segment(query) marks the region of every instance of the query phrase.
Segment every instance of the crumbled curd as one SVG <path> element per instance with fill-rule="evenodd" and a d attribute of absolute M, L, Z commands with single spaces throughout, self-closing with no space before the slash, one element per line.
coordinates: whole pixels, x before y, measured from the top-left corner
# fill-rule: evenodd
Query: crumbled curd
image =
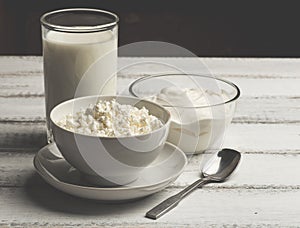
<path fill-rule="evenodd" d="M 120 104 L 114 99 L 110 101 L 100 101 L 94 105 L 89 105 L 89 107 L 85 109 L 83 108 L 78 112 L 74 115 L 70 114 L 66 115 L 62 120 L 58 122 L 59 126 L 66 129 L 77 133 L 96 136 L 104 136 L 108 137 L 125 136 L 131 136 L 144 134 L 149 133 L 159 128 L 163 125 L 161 121 L 156 117 L 150 114 L 148 110 L 144 107 L 140 109 L 131 105 Z"/>

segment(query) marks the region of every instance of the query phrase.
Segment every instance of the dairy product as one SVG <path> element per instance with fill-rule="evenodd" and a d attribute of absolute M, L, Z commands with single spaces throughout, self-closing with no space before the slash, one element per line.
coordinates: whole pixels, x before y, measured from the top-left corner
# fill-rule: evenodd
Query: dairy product
<path fill-rule="evenodd" d="M 180 147 L 185 153 L 198 153 L 214 146 L 215 144 L 220 143 L 223 137 L 225 129 L 231 120 L 234 108 L 232 106 L 234 103 L 223 104 L 224 102 L 229 100 L 229 95 L 224 91 L 216 92 L 199 88 L 191 88 L 181 89 L 177 87 L 166 87 L 160 91 L 160 93 L 154 96 L 150 97 L 150 100 L 162 105 L 166 107 L 171 112 L 171 123 L 168 137 L 168 141 Z M 219 105 L 211 106 L 211 104 L 222 104 L 224 105 Z"/>
<path fill-rule="evenodd" d="M 59 122 L 57 124 L 62 127 L 66 129 L 74 132 L 88 135 L 99 136 L 111 137 L 126 136 L 131 136 L 145 134 L 149 133 L 161 127 L 162 127 L 162 123 L 157 117 L 150 115 L 148 110 L 144 107 L 140 109 L 130 105 L 119 104 L 115 99 L 110 101 L 100 101 L 94 105 L 90 105 L 87 109 L 82 108 L 80 112 L 78 112 L 74 115 L 70 114 L 66 116 Z"/>
<path fill-rule="evenodd" d="M 48 130 L 49 128 L 49 120 L 50 112 L 54 106 L 66 100 L 74 98 L 74 96 L 99 95 L 99 94 L 112 95 L 116 94 L 116 76 L 115 76 L 117 64 L 117 32 L 116 28 L 113 30 L 88 33 L 67 33 L 55 31 L 49 31 L 43 35 L 44 74 L 45 82 L 46 112 Z"/>

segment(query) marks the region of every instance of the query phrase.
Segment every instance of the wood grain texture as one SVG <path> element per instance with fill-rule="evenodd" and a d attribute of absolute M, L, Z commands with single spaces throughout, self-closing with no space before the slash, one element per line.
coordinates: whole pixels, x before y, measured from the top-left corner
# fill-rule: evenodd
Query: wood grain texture
<path fill-rule="evenodd" d="M 26 151 L 34 149 L 35 151 L 45 145 L 46 145 L 46 127 L 44 123 L 28 122 L 30 123 L 21 123 L 8 122 L 4 123 L 0 123 L 0 144 L 1 142 L 0 151 L 10 150 L 8 151 Z"/>
<path fill-rule="evenodd" d="M 44 95 L 41 57 L 0 57 L 0 203 L 0 227 L 29 227 L 52 226 L 61 227 L 79 226 L 90 227 L 107 227 L 112 225 L 118 227 L 248 227 L 300 227 L 300 221 L 300 180 L 299 176 L 300 148 L 300 89 L 300 59 L 210 58 L 119 58 L 120 69 L 117 87 L 120 93 L 128 94 L 128 85 L 135 79 L 144 75 L 158 74 L 181 69 L 187 72 L 209 74 L 231 80 L 241 88 L 242 96 L 238 103 L 235 116 L 224 138 L 223 146 L 238 149 L 243 153 L 243 159 L 238 171 L 229 181 L 219 184 L 210 184 L 198 190 L 181 203 L 179 207 L 157 221 L 145 219 L 143 213 L 165 198 L 179 191 L 199 176 L 198 168 L 204 157 L 200 155 L 189 158 L 189 163 L 184 172 L 173 185 L 159 193 L 139 201 L 119 205 L 105 204 L 76 198 L 57 191 L 44 182 L 35 172 L 32 163 L 33 157 L 37 150 L 46 144 L 45 126 Z"/>
<path fill-rule="evenodd" d="M 84 200 L 67 195 L 60 192 L 43 183 L 42 185 L 36 186 L 27 186 L 24 188 L 0 188 L 0 198 L 1 202 L 0 211 L 0 225 L 5 226 L 16 226 L 21 227 L 30 226 L 54 226 L 59 227 L 63 226 L 106 227 L 110 226 L 129 227 L 222 227 L 226 226 L 235 227 L 247 227 L 251 226 L 262 227 L 285 227 L 298 226 L 300 222 L 299 216 L 300 210 L 298 203 L 295 199 L 299 199 L 300 192 L 295 190 L 259 189 L 199 189 L 183 201 L 181 202 L 179 207 L 173 210 L 157 221 L 146 219 L 144 215 L 146 211 L 167 197 L 177 192 L 177 189 L 167 189 L 159 193 L 144 199 L 134 202 L 116 205 Z M 35 178 L 30 181 L 37 181 Z"/>
<path fill-rule="evenodd" d="M 300 120 L 299 112 L 300 104 L 300 97 L 298 88 L 300 77 L 294 73 L 297 69 L 300 61 L 296 59 L 277 60 L 271 59 L 243 59 L 203 58 L 199 61 L 203 62 L 216 74 L 224 75 L 228 74 L 227 78 L 237 83 L 242 89 L 242 96 L 238 103 L 237 109 L 233 121 L 234 124 L 240 124 L 236 127 L 238 131 L 245 132 L 241 129 L 247 126 L 240 125 L 249 123 L 254 124 L 299 124 Z M 45 141 L 45 135 L 43 126 L 45 119 L 45 113 L 43 91 L 42 62 L 41 57 L 0 57 L 0 84 L 1 88 L 0 93 L 0 108 L 1 148 L 19 148 L 23 149 L 30 148 L 38 148 L 44 145 Z M 145 58 L 120 58 L 120 64 L 122 69 L 118 82 L 119 92 L 128 94 L 128 85 L 136 78 L 144 74 L 149 74 L 162 72 L 161 66 L 153 63 L 162 62 L 171 65 L 181 65 L 188 70 L 192 71 L 199 59 L 183 58 Z M 274 129 L 280 135 L 281 126 L 279 128 L 267 125 L 258 127 L 258 131 L 264 134 L 268 134 L 270 128 Z M 250 129 L 250 135 L 254 136 L 251 142 L 257 144 L 257 148 L 261 148 L 275 152 L 267 146 L 263 147 L 258 143 L 254 133 Z M 244 146 L 242 142 L 240 148 L 245 150 L 254 151 L 250 145 Z M 275 147 L 279 151 L 289 151 L 289 149 L 283 146 Z M 293 134 L 292 140 L 298 140 L 297 136 Z M 240 145 L 240 139 L 233 140 Z M 294 148 L 291 150 L 298 151 L 299 148 Z M 134 66 L 127 68 L 125 66 Z M 280 142 L 271 145 L 276 145 Z"/>
<path fill-rule="evenodd" d="M 300 153 L 300 143 L 299 124 L 231 124 L 224 138 L 223 147 L 229 147 L 237 149 L 245 153 L 266 153 L 274 154 L 278 153 L 283 154 L 290 153 L 295 154 Z M 25 151 L 32 150 L 36 151 L 46 144 L 46 137 L 45 124 L 33 122 L 25 123 L 0 123 L 0 140 L 1 144 L 0 151 Z"/>
<path fill-rule="evenodd" d="M 300 123 L 300 117 L 299 113 L 300 109 L 300 97 L 282 97 L 278 96 L 262 97 L 247 97 L 243 96 L 238 101 L 236 111 L 233 119 L 233 123 L 268 123 L 272 124 L 279 123 Z M 33 97 L 30 96 L 26 97 L 0 97 L 0 106 L 5 107 L 0 110 L 0 122 L 45 122 L 45 106 L 44 97 Z"/>
<path fill-rule="evenodd" d="M 142 73 L 147 74 L 160 73 L 166 70 L 166 65 L 172 66 L 183 69 L 187 72 L 200 73 L 206 73 L 210 72 L 212 75 L 219 76 L 252 78 L 257 78 L 261 79 L 264 78 L 268 79 L 281 78 L 299 78 L 299 68 L 300 60 L 296 58 L 292 59 L 284 58 L 286 59 L 262 58 L 120 58 L 119 65 L 122 70 L 121 73 L 124 75 L 137 75 Z"/>
<path fill-rule="evenodd" d="M 131 58 L 121 57 L 119 60 L 119 68 L 124 70 L 120 71 L 124 75 L 130 75 L 135 74 L 135 75 L 159 73 L 166 69 L 161 67 L 162 64 L 151 64 L 148 62 L 161 63 L 165 63 L 174 66 L 181 66 L 188 71 L 195 71 L 195 64 L 201 62 L 204 67 L 202 69 L 207 72 L 207 68 L 213 74 L 233 77 L 260 78 L 299 78 L 299 68 L 300 60 L 297 58 L 249 58 Z M 19 75 L 42 74 L 42 57 L 36 56 L 0 56 L 0 75 Z M 136 64 L 142 62 L 147 64 Z M 134 67 L 128 67 L 129 65 Z"/>
<path fill-rule="evenodd" d="M 248 154 L 243 154 L 241 164 L 239 165 L 238 172 L 235 172 L 232 179 L 230 179 L 226 182 L 217 184 L 210 184 L 204 187 L 208 189 L 237 189 L 241 188 L 254 189 L 296 189 L 300 190 L 300 178 L 286 178 L 294 175 L 296 173 L 300 173 L 300 154 Z M 33 163 L 34 151 L 30 151 L 26 153 L 8 152 L 0 152 L 0 187 L 24 187 L 31 176 L 35 174 Z M 183 173 L 170 188 L 182 188 L 191 183 L 199 177 L 199 168 L 201 163 L 212 155 L 206 154 L 208 155 L 198 155 L 189 157 L 188 164 Z M 38 182 L 35 184 L 38 185 L 42 183 Z"/>
<path fill-rule="evenodd" d="M 289 78 L 263 78 L 259 80 L 252 78 L 248 78 L 241 76 L 232 78 L 223 76 L 222 78 L 227 79 L 237 84 L 241 88 L 242 96 L 248 97 L 252 97 L 256 98 L 260 96 L 267 97 L 271 98 L 275 96 L 298 97 L 300 96 L 300 93 L 298 87 L 300 83 L 300 78 L 293 79 Z M 31 75 L 25 76 L 19 76 L 13 77 L 10 75 L 4 76 L 0 76 L 0 84 L 1 86 L 0 97 L 40 97 L 44 95 L 43 78 L 41 74 L 35 75 Z M 128 85 L 138 78 L 145 75 L 141 73 L 137 75 L 127 75 L 129 76 L 119 75 L 118 88 L 120 92 L 128 93 Z"/>
<path fill-rule="evenodd" d="M 1 153 L 0 158 L 0 202 L 0 225 L 7 226 L 81 226 L 93 227 L 98 226 L 109 226 L 166 227 L 194 227 L 205 226 L 209 227 L 224 226 L 257 226 L 261 227 L 268 226 L 297 226 L 300 221 L 298 215 L 300 211 L 296 199 L 300 198 L 300 179 L 286 177 L 292 176 L 294 172 L 299 172 L 300 155 L 264 155 L 244 154 L 243 159 L 238 171 L 229 181 L 221 184 L 210 184 L 196 191 L 182 202 L 180 206 L 162 218 L 158 221 L 149 220 L 143 217 L 147 210 L 170 195 L 175 193 L 198 177 L 198 165 L 202 156 L 193 157 L 182 176 L 169 188 L 142 200 L 124 204 L 108 204 L 76 198 L 60 192 L 46 184 L 33 170 L 32 163 L 33 153 Z"/>
<path fill-rule="evenodd" d="M 299 94 L 297 86 L 300 79 L 299 72 L 300 59 L 265 59 L 207 58 L 119 58 L 119 79 L 127 79 L 119 85 L 127 85 L 133 80 L 144 75 L 159 74 L 170 72 L 164 66 L 165 64 L 184 69 L 185 72 L 202 73 L 224 78 L 229 79 L 234 82 L 242 88 L 243 95 L 248 96 L 264 96 L 281 95 L 286 96 Z M 43 92 L 42 61 L 41 57 L 0 57 L 0 81 L 1 89 L 0 96 L 32 95 L 41 96 Z M 199 61 L 204 67 L 198 67 Z M 259 79 L 259 84 L 255 79 Z"/>

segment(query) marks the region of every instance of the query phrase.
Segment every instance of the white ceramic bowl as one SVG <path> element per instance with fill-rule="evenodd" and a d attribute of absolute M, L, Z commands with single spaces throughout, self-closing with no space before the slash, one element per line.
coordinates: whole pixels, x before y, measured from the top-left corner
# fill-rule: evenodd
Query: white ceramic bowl
<path fill-rule="evenodd" d="M 152 102 L 137 98 L 129 97 L 103 96 L 91 96 L 73 99 L 66 101 L 56 106 L 50 113 L 51 127 L 55 141 L 64 158 L 74 167 L 83 173 L 86 178 L 91 182 L 105 186 L 121 185 L 125 185 L 137 179 L 140 172 L 156 158 L 166 141 L 169 129 L 170 121 L 170 113 L 163 107 Z M 116 99 L 119 104 L 128 104 L 140 108 L 144 107 L 148 109 L 150 114 L 154 115 L 162 121 L 163 125 L 162 127 L 150 133 L 136 136 L 112 137 L 102 137 L 86 135 L 72 132 L 61 127 L 57 124 L 65 115 L 76 113 L 82 108 L 87 108 L 89 104 L 95 104 L 99 99 L 104 100 Z"/>

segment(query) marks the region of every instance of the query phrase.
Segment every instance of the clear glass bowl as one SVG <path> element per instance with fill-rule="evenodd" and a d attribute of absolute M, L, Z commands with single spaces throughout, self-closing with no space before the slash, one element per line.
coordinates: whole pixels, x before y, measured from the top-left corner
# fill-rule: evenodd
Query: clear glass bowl
<path fill-rule="evenodd" d="M 168 137 L 168 141 L 181 148 L 185 153 L 189 154 L 200 153 L 207 150 L 217 150 L 221 148 L 226 130 L 231 122 L 233 117 L 236 105 L 236 101 L 240 95 L 240 90 L 234 83 L 221 79 L 203 75 L 189 74 L 165 74 L 163 75 L 148 76 L 138 79 L 131 84 L 129 90 L 131 94 L 136 97 L 150 100 L 160 104 L 170 111 L 172 120 Z"/>

